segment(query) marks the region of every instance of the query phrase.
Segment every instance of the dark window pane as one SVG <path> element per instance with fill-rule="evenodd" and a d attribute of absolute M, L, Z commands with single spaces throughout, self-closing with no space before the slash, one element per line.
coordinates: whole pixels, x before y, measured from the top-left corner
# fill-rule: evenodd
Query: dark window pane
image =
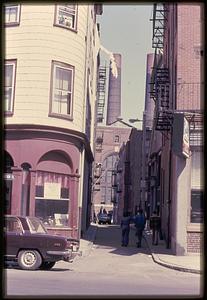
<path fill-rule="evenodd" d="M 44 186 L 36 186 L 36 190 L 35 195 L 37 197 L 44 197 Z"/>
<path fill-rule="evenodd" d="M 69 189 L 67 188 L 61 188 L 61 198 L 65 198 L 69 199 Z"/>
<path fill-rule="evenodd" d="M 191 190 L 191 223 L 203 223 L 203 203 L 204 205 L 203 198 L 203 191 L 199 190 Z"/>

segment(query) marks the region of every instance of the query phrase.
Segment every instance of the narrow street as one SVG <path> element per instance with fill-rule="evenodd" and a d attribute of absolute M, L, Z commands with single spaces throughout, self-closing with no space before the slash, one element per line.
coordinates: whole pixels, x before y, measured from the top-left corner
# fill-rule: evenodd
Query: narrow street
<path fill-rule="evenodd" d="M 61 297 L 59 296 L 88 295 L 111 295 L 128 296 L 132 295 L 141 296 L 146 295 L 151 296 L 190 295 L 198 296 L 200 292 L 200 283 L 201 277 L 200 275 L 181 272 L 165 268 L 154 263 L 144 240 L 141 249 L 135 247 L 136 242 L 134 233 L 131 229 L 130 238 L 130 242 L 127 248 L 120 247 L 121 232 L 119 226 L 115 225 L 98 225 L 97 233 L 95 242 L 88 256 L 79 257 L 71 264 L 64 262 L 58 262 L 52 270 L 48 271 L 25 271 L 18 269 L 7 269 L 5 273 L 6 277 L 7 295 L 10 296 L 18 295 L 23 296 L 39 296 L 43 295 Z"/>

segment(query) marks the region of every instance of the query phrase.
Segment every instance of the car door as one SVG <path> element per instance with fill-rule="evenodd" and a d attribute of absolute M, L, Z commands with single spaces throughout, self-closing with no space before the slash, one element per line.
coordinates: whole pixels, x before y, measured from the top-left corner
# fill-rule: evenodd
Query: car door
<path fill-rule="evenodd" d="M 14 216 L 10 217 L 5 217 L 4 231 L 5 237 L 6 251 L 5 255 L 9 258 L 16 257 L 18 251 L 21 246 L 22 237 L 23 233 L 23 229 L 22 225 L 20 221 L 17 217 L 12 217 Z"/>

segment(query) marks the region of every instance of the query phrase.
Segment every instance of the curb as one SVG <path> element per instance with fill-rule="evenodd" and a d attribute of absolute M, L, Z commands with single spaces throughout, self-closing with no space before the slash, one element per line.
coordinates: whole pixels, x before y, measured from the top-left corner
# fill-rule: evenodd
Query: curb
<path fill-rule="evenodd" d="M 158 264 L 165 267 L 176 270 L 184 272 L 186 272 L 198 274 L 202 274 L 202 271 L 200 270 L 192 269 L 176 265 L 171 263 L 167 263 L 161 260 L 157 254 L 153 253 L 153 252 L 145 236 L 143 236 L 150 251 L 152 256 L 153 261 Z"/>

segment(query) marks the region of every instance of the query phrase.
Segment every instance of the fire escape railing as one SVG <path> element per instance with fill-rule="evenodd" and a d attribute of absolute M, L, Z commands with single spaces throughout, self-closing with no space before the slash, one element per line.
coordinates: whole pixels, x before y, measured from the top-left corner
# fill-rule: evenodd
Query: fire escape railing
<path fill-rule="evenodd" d="M 97 123 L 99 123 L 103 122 L 104 116 L 105 97 L 106 83 L 106 67 L 99 67 L 98 75 L 97 90 Z"/>
<path fill-rule="evenodd" d="M 166 16 L 167 11 L 162 3 L 156 3 L 158 4 L 154 4 L 153 11 L 153 17 L 151 20 L 153 23 L 153 33 L 152 44 L 152 48 L 158 49 L 156 48 L 163 49 L 164 41 L 164 33 L 165 23 L 167 19 Z"/>
<path fill-rule="evenodd" d="M 167 10 L 164 5 L 160 3 L 161 4 L 154 4 L 153 15 L 153 30 L 152 47 L 155 48 L 155 57 L 154 61 L 151 91 L 151 97 L 155 102 L 155 129 L 161 131 L 167 131 L 171 129 L 172 123 L 172 112 L 170 109 L 170 94 L 169 96 L 170 91 L 169 72 L 168 68 L 162 66 L 162 53 L 157 54 L 157 50 L 163 49 L 164 45 L 164 32 L 167 20 Z"/>

